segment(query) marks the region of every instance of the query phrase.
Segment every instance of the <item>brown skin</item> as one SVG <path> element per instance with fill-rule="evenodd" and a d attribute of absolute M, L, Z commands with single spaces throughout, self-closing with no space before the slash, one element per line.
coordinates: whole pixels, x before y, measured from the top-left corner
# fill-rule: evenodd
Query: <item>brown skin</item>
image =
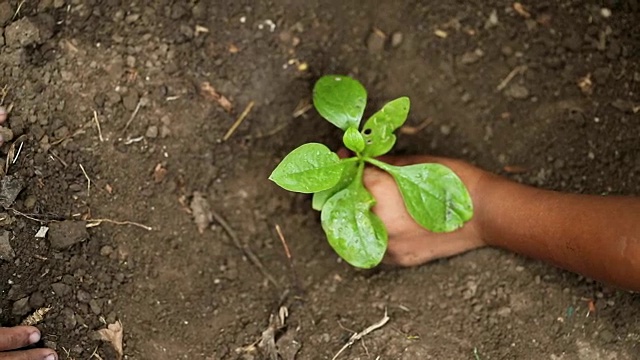
<path fill-rule="evenodd" d="M 17 350 L 37 343 L 40 339 L 40 333 L 37 328 L 30 326 L 18 326 L 14 327 L 0 327 L 0 360 L 58 360 L 57 354 L 53 350 L 44 348 L 25 350 Z"/>
<path fill-rule="evenodd" d="M 385 157 L 380 160 L 396 165 L 435 162 L 449 167 L 459 176 L 469 189 L 474 205 L 474 218 L 461 229 L 448 234 L 434 234 L 420 227 L 407 212 L 400 194 L 391 176 L 373 167 L 365 169 L 364 184 L 378 201 L 373 210 L 387 226 L 389 237 L 389 245 L 384 262 L 402 266 L 415 266 L 435 259 L 447 257 L 485 246 L 495 246 L 533 258 L 543 260 L 565 269 L 627 290 L 640 291 L 640 197 L 610 197 L 568 194 L 538 189 L 513 182 L 482 170 L 462 161 L 425 156 Z"/>

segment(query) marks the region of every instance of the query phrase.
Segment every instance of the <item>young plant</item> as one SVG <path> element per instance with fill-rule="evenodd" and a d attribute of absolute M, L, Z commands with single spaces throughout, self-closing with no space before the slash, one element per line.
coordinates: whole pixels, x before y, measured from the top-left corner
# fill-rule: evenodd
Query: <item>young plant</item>
<path fill-rule="evenodd" d="M 321 222 L 331 247 L 349 264 L 361 268 L 372 268 L 381 262 L 387 247 L 388 235 L 383 222 L 371 210 L 376 201 L 363 185 L 363 170 L 366 163 L 376 166 L 390 174 L 395 179 L 408 212 L 415 221 L 432 232 L 450 232 L 459 228 L 473 216 L 473 206 L 470 196 L 464 184 L 454 172 L 445 166 L 433 163 L 404 166 L 394 166 L 375 159 L 390 151 L 396 142 L 394 131 L 404 124 L 411 104 L 407 97 L 401 97 L 390 102 L 368 119 L 360 131 L 360 125 L 367 99 L 367 91 L 358 81 L 346 76 L 330 75 L 319 79 L 313 90 L 313 103 L 319 114 L 328 121 L 344 131 L 343 142 L 346 147 L 355 153 L 355 157 L 342 159 L 323 144 L 315 143 L 304 144 L 287 155 L 268 178 L 286 190 L 303 193 L 313 193 L 312 207 L 321 212 Z"/>

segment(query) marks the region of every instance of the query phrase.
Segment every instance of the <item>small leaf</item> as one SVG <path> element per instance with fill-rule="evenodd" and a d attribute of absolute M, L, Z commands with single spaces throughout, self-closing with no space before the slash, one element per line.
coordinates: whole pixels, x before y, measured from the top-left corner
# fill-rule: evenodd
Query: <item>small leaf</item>
<path fill-rule="evenodd" d="M 313 102 L 316 109 L 321 116 L 336 126 L 346 131 L 350 127 L 358 128 L 365 108 L 367 97 L 367 92 L 361 83 L 354 79 L 346 76 L 334 75 L 322 76 L 316 83 L 313 92 Z"/>
<path fill-rule="evenodd" d="M 401 167 L 393 166 L 377 161 L 371 162 L 390 173 L 394 178 L 402 195 L 407 209 L 412 218 L 422 226 L 431 231 L 440 233 L 453 231 L 463 226 L 465 222 L 470 220 L 473 215 L 473 206 L 471 198 L 466 187 L 460 178 L 449 168 L 440 164 L 420 164 Z"/>
<path fill-rule="evenodd" d="M 372 268 L 381 262 L 387 247 L 388 237 L 384 224 L 377 216 L 370 211 L 375 202 L 374 198 L 367 191 L 360 180 L 356 179 L 351 185 L 337 193 L 328 200 L 322 209 L 321 218 L 322 226 L 333 249 L 347 262 L 353 266 L 361 268 Z"/>
<path fill-rule="evenodd" d="M 269 179 L 273 181 L 286 190 L 303 193 L 313 193 L 329 189 L 338 183 L 340 179 L 344 165 L 336 154 L 324 145 L 316 143 L 309 143 L 301 146 L 294 150 L 283 159 L 270 176 Z"/>
<path fill-rule="evenodd" d="M 343 142 L 346 147 L 350 150 L 355 151 L 353 152 L 359 153 L 363 151 L 365 147 L 365 141 L 362 135 L 358 130 L 358 129 L 354 127 L 350 127 L 344 134 L 343 138 Z"/>
<path fill-rule="evenodd" d="M 401 127 L 407 118 L 410 106 L 410 101 L 408 97 L 401 97 L 390 102 L 368 119 L 363 128 L 362 132 L 366 145 L 363 155 L 370 157 L 375 157 L 386 154 L 394 146 L 396 139 L 394 132 L 397 128 Z"/>
<path fill-rule="evenodd" d="M 337 184 L 333 187 L 329 189 L 322 191 L 314 193 L 312 200 L 312 207 L 314 210 L 321 211 L 324 205 L 328 199 L 338 192 L 342 190 L 352 183 L 356 176 L 358 167 L 357 162 L 351 160 L 353 159 L 342 160 L 346 163 L 343 170 L 341 178 Z"/>

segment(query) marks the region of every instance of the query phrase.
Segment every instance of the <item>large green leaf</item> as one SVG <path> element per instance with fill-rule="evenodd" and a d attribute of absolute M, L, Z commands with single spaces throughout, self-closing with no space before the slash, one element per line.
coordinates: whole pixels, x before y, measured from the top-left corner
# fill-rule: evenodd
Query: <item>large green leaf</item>
<path fill-rule="evenodd" d="M 465 222 L 470 220 L 473 215 L 473 206 L 471 198 L 466 187 L 460 178 L 449 168 L 440 164 L 419 164 L 400 167 L 386 164 L 376 160 L 369 161 L 391 174 L 395 180 L 401 193 L 407 209 L 412 218 L 422 226 L 431 231 L 440 233 L 453 231 L 463 226 Z"/>
<path fill-rule="evenodd" d="M 346 163 L 345 164 L 341 178 L 337 184 L 333 187 L 329 189 L 323 191 L 317 192 L 313 195 L 312 202 L 312 207 L 314 210 L 321 211 L 324 205 L 328 199 L 338 192 L 342 190 L 352 183 L 356 177 L 358 168 L 358 164 L 352 159 L 348 159 L 342 161 Z"/>
<path fill-rule="evenodd" d="M 357 179 L 346 188 L 332 196 L 325 204 L 322 210 L 321 217 L 322 226 L 333 249 L 347 262 L 353 266 L 361 268 L 372 268 L 381 262 L 387 248 L 388 236 L 384 224 L 370 209 L 375 203 L 374 199 L 363 186 L 361 181 Z"/>
<path fill-rule="evenodd" d="M 408 97 L 401 97 L 388 103 L 380 110 L 373 115 L 368 119 L 363 127 L 362 132 L 366 145 L 363 156 L 374 157 L 385 154 L 393 148 L 396 138 L 394 131 L 401 126 L 406 121 L 410 106 L 410 101 Z"/>
<path fill-rule="evenodd" d="M 358 128 L 365 108 L 367 97 L 367 92 L 361 83 L 354 79 L 347 76 L 335 75 L 328 75 L 320 78 L 316 83 L 313 90 L 313 102 L 316 109 L 321 116 L 344 131 L 351 127 Z"/>
<path fill-rule="evenodd" d="M 344 165 L 336 154 L 324 145 L 316 143 L 309 143 L 301 146 L 294 150 L 285 157 L 272 173 L 269 178 L 284 189 L 291 191 L 303 193 L 313 193 L 329 189 L 336 185 L 341 177 Z"/>

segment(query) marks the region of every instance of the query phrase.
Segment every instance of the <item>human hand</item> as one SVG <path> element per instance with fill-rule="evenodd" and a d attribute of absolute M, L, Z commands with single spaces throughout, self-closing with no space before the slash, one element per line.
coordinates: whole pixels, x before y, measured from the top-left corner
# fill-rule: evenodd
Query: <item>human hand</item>
<path fill-rule="evenodd" d="M 0 360 L 58 360 L 57 354 L 53 350 L 44 348 L 16 351 L 12 351 L 37 343 L 41 337 L 39 330 L 31 326 L 17 326 L 15 327 L 0 327 Z"/>
<path fill-rule="evenodd" d="M 366 168 L 364 174 L 364 184 L 378 202 L 372 210 L 379 216 L 386 226 L 389 238 L 387 252 L 383 261 L 384 263 L 402 266 L 414 266 L 438 259 L 448 257 L 487 245 L 481 238 L 479 222 L 477 214 L 481 211 L 481 192 L 480 187 L 490 178 L 490 174 L 465 162 L 456 160 L 426 156 L 386 156 L 380 158 L 381 161 L 400 166 L 421 163 L 439 163 L 452 169 L 461 179 L 469 190 L 474 206 L 474 217 L 460 229 L 450 233 L 433 233 L 425 229 L 413 220 L 407 211 L 400 193 L 394 180 L 388 173 L 372 166 Z"/>

